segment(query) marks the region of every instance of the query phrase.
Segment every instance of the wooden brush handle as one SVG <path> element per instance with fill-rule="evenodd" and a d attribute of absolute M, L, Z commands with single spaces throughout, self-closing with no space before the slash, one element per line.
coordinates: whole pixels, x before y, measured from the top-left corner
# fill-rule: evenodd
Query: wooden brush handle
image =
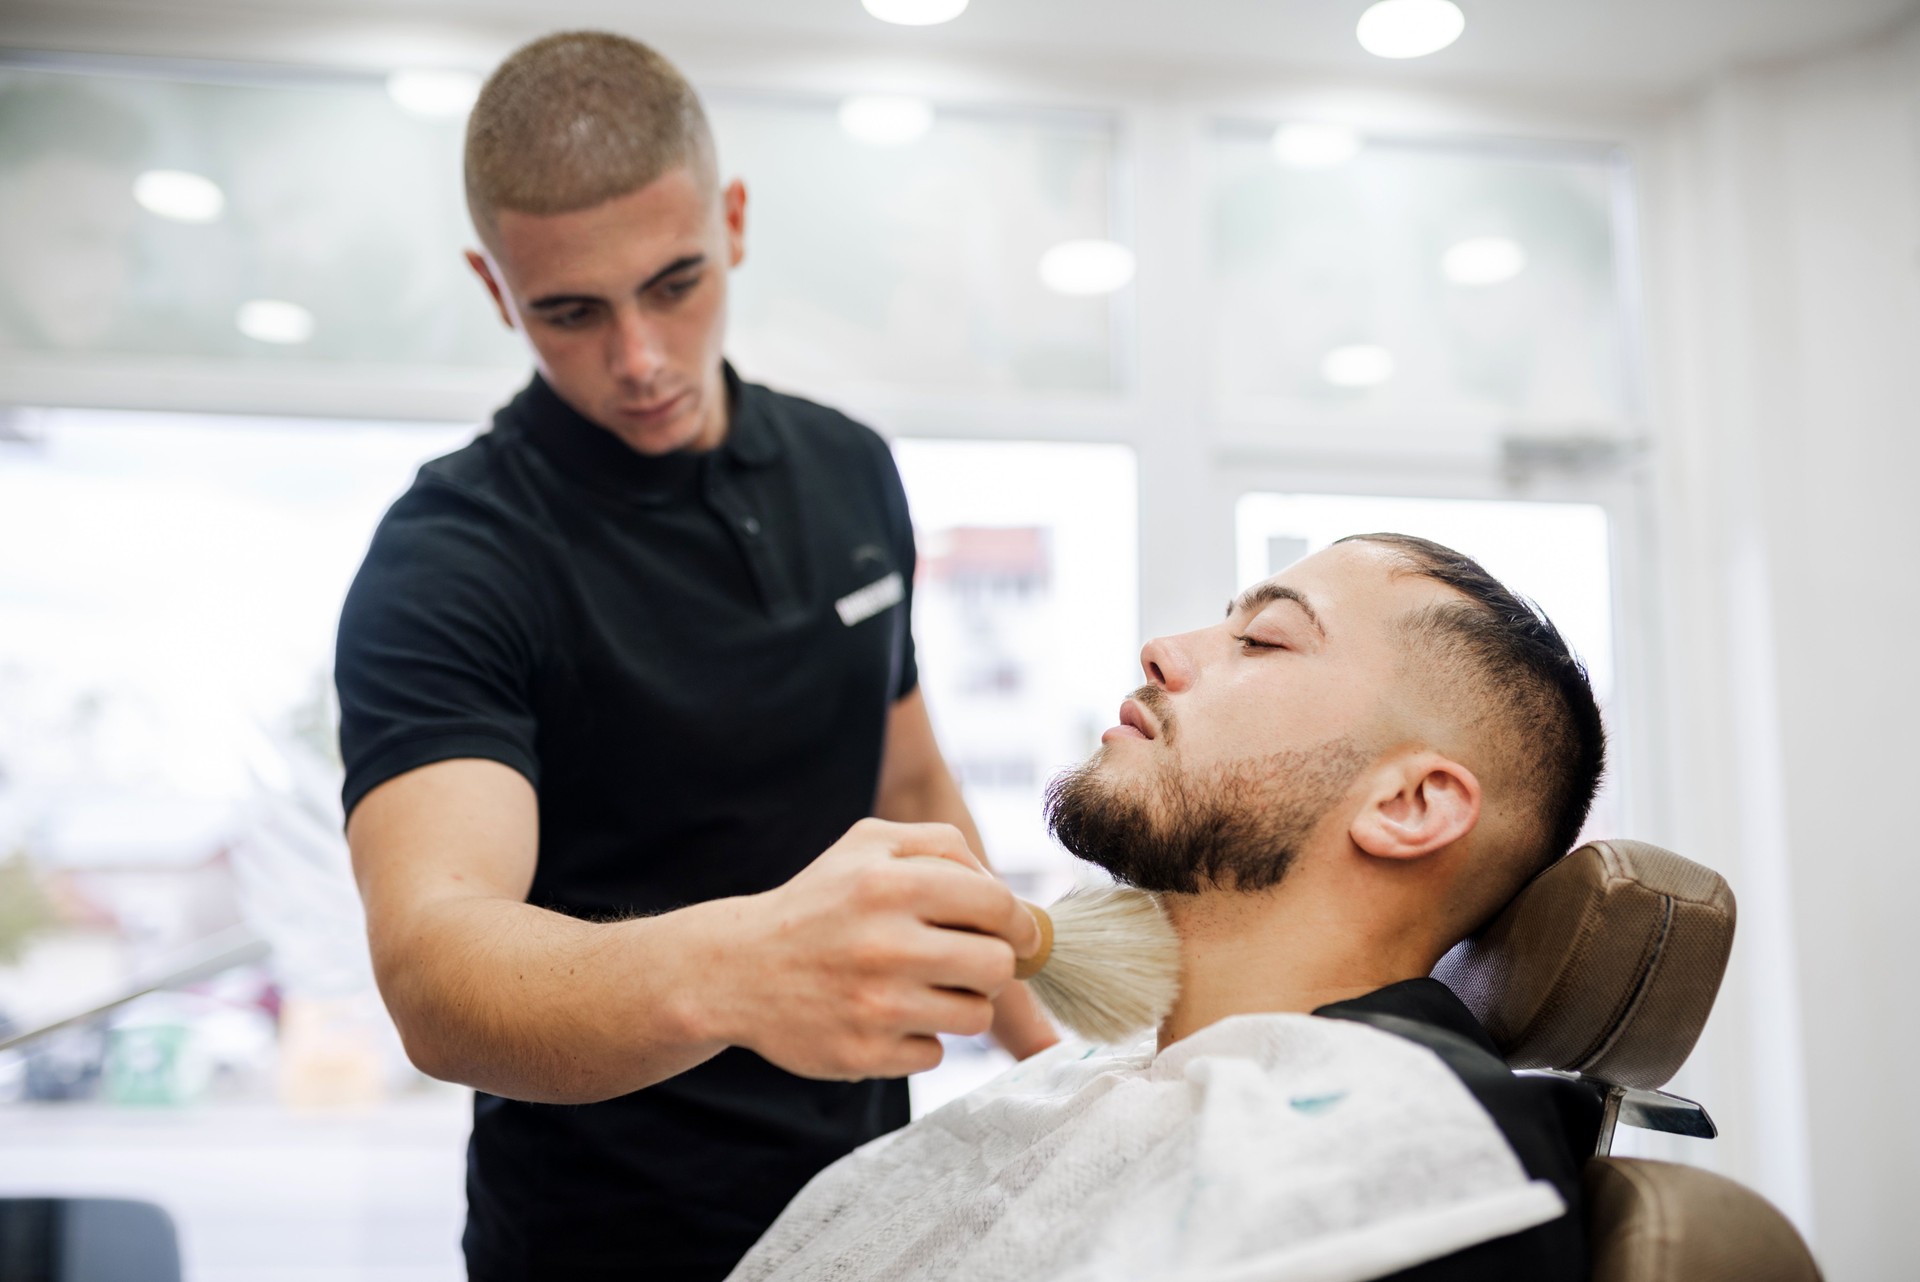
<path fill-rule="evenodd" d="M 1054 941 L 1054 926 L 1051 918 L 1045 909 L 1024 901 L 1019 901 L 1034 919 L 1040 933 L 1040 944 L 1035 953 L 1027 958 L 1017 960 L 1014 976 L 1017 981 L 1031 979 L 1042 970 L 1050 958 Z"/>

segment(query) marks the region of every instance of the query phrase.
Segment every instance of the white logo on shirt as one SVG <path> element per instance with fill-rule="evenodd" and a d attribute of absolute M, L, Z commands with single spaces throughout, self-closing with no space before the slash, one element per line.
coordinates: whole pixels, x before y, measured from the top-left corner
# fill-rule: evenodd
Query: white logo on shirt
<path fill-rule="evenodd" d="M 851 627 L 901 602 L 905 594 L 904 580 L 897 570 L 841 598 L 835 604 L 835 608 L 844 625 Z"/>

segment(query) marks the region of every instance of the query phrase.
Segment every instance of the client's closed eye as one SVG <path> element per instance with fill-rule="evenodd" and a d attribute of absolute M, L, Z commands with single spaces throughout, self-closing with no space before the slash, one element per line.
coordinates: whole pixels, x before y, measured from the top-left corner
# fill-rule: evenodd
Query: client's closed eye
<path fill-rule="evenodd" d="M 1246 650 L 1283 650 L 1287 648 L 1284 643 L 1275 641 L 1266 641 L 1247 635 L 1242 634 L 1233 637 Z"/>

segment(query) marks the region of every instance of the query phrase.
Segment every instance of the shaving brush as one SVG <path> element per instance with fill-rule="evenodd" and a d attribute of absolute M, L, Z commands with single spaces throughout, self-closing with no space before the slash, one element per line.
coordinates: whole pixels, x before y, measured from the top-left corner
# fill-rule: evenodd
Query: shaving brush
<path fill-rule="evenodd" d="M 1071 891 L 1048 908 L 1022 902 L 1040 927 L 1041 947 L 1032 957 L 1017 961 L 1015 978 L 1027 981 L 1036 999 L 1062 1026 L 1093 1042 L 1112 1042 L 1144 1028 L 1157 1027 L 1171 1009 L 1178 994 L 1179 941 L 1159 901 L 1147 892 L 1122 886 Z"/>

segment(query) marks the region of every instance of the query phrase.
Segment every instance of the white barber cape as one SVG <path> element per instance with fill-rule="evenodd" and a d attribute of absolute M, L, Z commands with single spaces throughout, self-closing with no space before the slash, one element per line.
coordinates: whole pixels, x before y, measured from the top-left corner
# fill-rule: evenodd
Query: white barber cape
<path fill-rule="evenodd" d="M 1405 1039 L 1347 1020 L 1290 1014 L 1232 1016 L 1156 1054 L 1153 1033 L 1111 1048 L 1066 1042 L 1020 1064 L 973 1093 L 857 1150 L 814 1177 L 737 1267 L 729 1281 L 953 1279 L 962 1282 L 1154 1278 L 1193 1282 L 1362 1282 L 1551 1220 L 1566 1210 L 1550 1183 L 1530 1180 L 1494 1122 L 1437 1056 Z"/>

